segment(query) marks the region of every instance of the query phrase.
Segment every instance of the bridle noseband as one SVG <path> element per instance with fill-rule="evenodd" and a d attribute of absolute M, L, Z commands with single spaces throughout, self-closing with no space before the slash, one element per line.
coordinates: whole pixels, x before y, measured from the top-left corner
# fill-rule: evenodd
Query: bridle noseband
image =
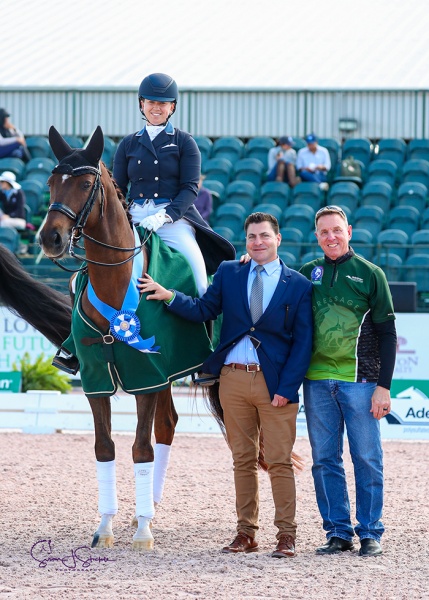
<path fill-rule="evenodd" d="M 100 220 L 104 215 L 105 192 L 104 187 L 101 182 L 101 169 L 88 165 L 73 168 L 69 165 L 61 165 L 61 162 L 52 171 L 53 174 L 65 174 L 77 177 L 86 174 L 95 174 L 95 179 L 89 195 L 81 211 L 77 215 L 68 205 L 58 202 L 54 202 L 49 206 L 48 213 L 52 211 L 60 212 L 70 219 L 75 223 L 72 229 L 69 244 L 68 253 L 71 257 L 83 262 L 89 263 L 100 266 L 119 266 L 124 264 L 131 260 L 142 251 L 146 238 L 140 246 L 125 248 L 113 246 L 100 241 L 84 233 L 84 227 L 93 208 L 98 195 L 100 192 Z M 123 261 L 116 263 L 103 263 L 91 260 L 74 252 L 74 247 L 83 249 L 77 242 L 83 238 L 109 249 L 127 252 L 133 252 L 134 254 Z M 86 266 L 75 269 L 71 269 L 67 268 L 54 258 L 50 259 L 64 270 L 71 272 L 78 272 L 86 269 Z"/>

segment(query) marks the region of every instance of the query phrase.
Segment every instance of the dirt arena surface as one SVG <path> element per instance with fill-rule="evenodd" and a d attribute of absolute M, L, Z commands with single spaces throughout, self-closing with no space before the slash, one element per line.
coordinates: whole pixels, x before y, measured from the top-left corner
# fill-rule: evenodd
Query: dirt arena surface
<path fill-rule="evenodd" d="M 313 492 L 309 442 L 300 438 L 294 448 L 307 460 L 306 470 L 297 478 L 298 512 L 297 556 L 293 559 L 272 559 L 270 554 L 275 544 L 272 503 L 268 478 L 261 475 L 259 553 L 233 556 L 220 554 L 220 548 L 235 536 L 235 518 L 232 467 L 229 451 L 222 437 L 178 434 L 175 438 L 163 502 L 157 513 L 154 524 L 155 550 L 149 554 L 131 551 L 134 488 L 131 452 L 133 436 L 116 434 L 119 512 L 114 521 L 115 546 L 112 550 L 88 549 L 98 522 L 93 437 L 92 433 L 38 435 L 4 432 L 0 435 L 0 497 L 1 501 L 0 572 L 0 598 L 13 600 L 38 599 L 207 599 L 225 600 L 240 599 L 389 599 L 429 599 L 428 480 L 429 443 L 385 442 L 385 534 L 383 538 L 384 553 L 381 557 L 361 559 L 356 552 L 329 557 L 315 555 L 313 550 L 325 540 Z M 351 474 L 350 461 L 347 457 L 347 471 Z"/>

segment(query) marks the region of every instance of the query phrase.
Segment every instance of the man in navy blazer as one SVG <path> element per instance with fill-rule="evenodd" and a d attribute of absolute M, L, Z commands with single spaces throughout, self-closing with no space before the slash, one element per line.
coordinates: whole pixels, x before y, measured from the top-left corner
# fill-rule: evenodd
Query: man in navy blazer
<path fill-rule="evenodd" d="M 278 258 L 277 251 L 281 238 L 277 219 L 268 213 L 253 213 L 245 221 L 246 249 L 252 260 L 246 264 L 235 261 L 223 262 L 218 269 L 211 285 L 201 298 L 194 299 L 177 291 L 167 290 L 145 275 L 139 287 L 144 292 L 152 292 L 146 299 L 164 300 L 170 311 L 189 320 L 204 322 L 224 313 L 219 344 L 203 365 L 204 371 L 220 377 L 219 394 L 224 416 L 227 438 L 233 455 L 237 518 L 237 536 L 231 544 L 223 548 L 224 553 L 253 552 L 259 548 L 255 538 L 258 527 L 258 480 L 257 467 L 260 428 L 264 431 L 265 456 L 271 481 L 275 510 L 274 522 L 278 529 L 277 546 L 272 556 L 280 558 L 295 555 L 296 524 L 295 519 L 296 496 L 291 454 L 296 435 L 296 418 L 298 410 L 298 392 L 309 365 L 312 348 L 312 332 L 311 283 L 297 272 L 289 268 Z M 262 315 L 252 319 L 250 306 L 254 279 L 257 277 L 258 265 L 262 265 L 263 294 L 261 307 Z"/>

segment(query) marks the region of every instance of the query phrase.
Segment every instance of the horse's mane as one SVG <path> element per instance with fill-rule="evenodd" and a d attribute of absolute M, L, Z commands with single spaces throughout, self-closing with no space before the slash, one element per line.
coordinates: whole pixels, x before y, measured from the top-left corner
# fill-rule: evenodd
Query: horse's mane
<path fill-rule="evenodd" d="M 127 202 L 125 197 L 116 181 L 113 176 L 112 172 L 108 169 L 104 163 L 103 164 L 110 178 L 111 179 L 117 194 L 117 196 L 123 207 L 126 213 L 130 227 L 132 227 L 132 218 L 129 209 L 129 205 Z"/>

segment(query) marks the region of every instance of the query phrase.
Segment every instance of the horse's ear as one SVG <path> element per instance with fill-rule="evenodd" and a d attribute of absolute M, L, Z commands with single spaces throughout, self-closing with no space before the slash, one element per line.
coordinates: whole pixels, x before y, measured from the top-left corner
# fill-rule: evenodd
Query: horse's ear
<path fill-rule="evenodd" d="M 103 132 L 100 126 L 97 126 L 91 138 L 85 148 L 85 154 L 89 159 L 91 164 L 98 164 L 102 156 L 104 148 L 104 137 Z"/>
<path fill-rule="evenodd" d="M 54 126 L 51 126 L 49 130 L 49 142 L 56 158 L 60 161 L 66 156 L 70 155 L 73 150 L 70 146 L 64 139 Z"/>

